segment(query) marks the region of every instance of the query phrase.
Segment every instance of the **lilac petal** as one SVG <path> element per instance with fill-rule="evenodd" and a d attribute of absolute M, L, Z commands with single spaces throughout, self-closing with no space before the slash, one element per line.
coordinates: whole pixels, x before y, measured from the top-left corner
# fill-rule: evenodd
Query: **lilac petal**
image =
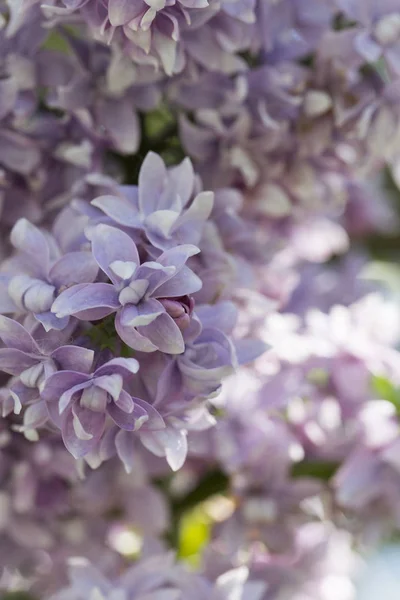
<path fill-rule="evenodd" d="M 106 430 L 100 442 L 98 450 L 99 456 L 102 461 L 108 460 L 114 456 L 116 452 L 115 442 L 116 434 L 121 430 L 114 425 Z"/>
<path fill-rule="evenodd" d="M 132 239 L 125 233 L 113 227 L 103 224 L 99 224 L 93 230 L 91 234 L 92 250 L 94 257 L 101 269 L 105 272 L 112 282 L 116 284 L 121 283 L 121 278 L 117 277 L 113 270 L 109 266 L 116 261 L 132 262 L 139 265 L 140 261 L 136 246 Z"/>
<path fill-rule="evenodd" d="M 114 373 L 109 375 L 104 376 L 96 377 L 95 382 L 95 386 L 98 387 L 107 392 L 114 400 L 116 402 L 121 394 L 123 386 L 123 378 L 119 373 Z"/>
<path fill-rule="evenodd" d="M 143 430 L 160 430 L 165 428 L 165 423 L 163 419 L 157 410 L 150 404 L 144 400 L 140 398 L 134 397 L 133 399 L 134 403 L 144 409 L 147 414 L 149 418 L 143 426 Z"/>
<path fill-rule="evenodd" d="M 159 198 L 161 197 L 167 178 L 167 171 L 164 163 L 160 156 L 152 152 L 149 152 L 143 162 L 139 175 L 139 209 L 144 216 L 148 216 L 157 210 Z"/>
<path fill-rule="evenodd" d="M 9 131 L 4 129 L 0 131 L 0 163 L 12 170 L 23 175 L 29 175 L 36 167 L 40 161 L 40 152 L 38 146 L 30 139 L 18 133 Z"/>
<path fill-rule="evenodd" d="M 126 199 L 106 195 L 96 198 L 90 203 L 101 210 L 115 222 L 126 227 L 139 228 L 141 227 L 141 221 L 139 218 L 137 211 Z"/>
<path fill-rule="evenodd" d="M 26 219 L 22 218 L 17 221 L 12 230 L 10 236 L 10 241 L 15 248 L 26 253 L 30 259 L 35 261 L 35 265 L 39 266 L 41 274 L 46 278 L 49 268 L 50 254 L 47 241 L 43 233 L 36 227 Z"/>
<path fill-rule="evenodd" d="M 196 313 L 200 320 L 203 327 L 212 328 L 216 328 L 226 333 L 230 333 L 236 324 L 238 316 L 238 311 L 236 307 L 232 302 L 225 301 L 212 305 L 204 305 L 196 306 Z"/>
<path fill-rule="evenodd" d="M 88 252 L 70 252 L 65 255 L 56 262 L 52 267 L 49 273 L 49 278 L 52 283 L 58 287 L 64 286 L 69 287 L 76 284 L 95 282 L 98 272 L 98 266 L 93 258 L 92 254 Z"/>
<path fill-rule="evenodd" d="M 96 385 L 92 384 L 84 389 L 80 398 L 79 403 L 80 407 L 91 411 L 104 413 L 106 409 L 108 401 L 108 397 L 107 392 Z"/>
<path fill-rule="evenodd" d="M 28 331 L 20 324 L 16 321 L 7 317 L 0 315 L 0 338 L 6 346 L 30 353 L 40 355 L 41 353 L 36 343 Z"/>
<path fill-rule="evenodd" d="M 60 331 L 66 328 L 69 323 L 70 319 L 68 316 L 61 318 L 59 318 L 50 311 L 39 313 L 35 313 L 35 317 L 43 326 L 46 332 L 53 330 Z"/>
<path fill-rule="evenodd" d="M 153 299 L 149 299 L 136 306 L 130 305 L 123 308 L 120 314 L 121 324 L 125 327 L 134 327 L 147 325 L 154 321 L 159 316 L 165 312 L 165 310 L 161 303 Z"/>
<path fill-rule="evenodd" d="M 134 462 L 135 452 L 133 435 L 129 432 L 124 430 L 120 430 L 117 434 L 115 438 L 115 446 L 118 456 L 121 460 L 124 466 L 125 470 L 128 474 L 132 472 Z"/>
<path fill-rule="evenodd" d="M 106 131 L 106 133 L 114 145 L 115 149 L 124 154 L 131 154 L 137 151 L 140 140 L 140 126 L 138 117 L 136 112 L 134 112 L 133 105 L 129 98 L 124 98 L 118 99 L 114 98 L 110 99 L 102 98 L 98 99 L 96 106 L 96 112 L 98 120 Z M 114 2 L 111 2 L 110 7 L 114 6 Z"/>
<path fill-rule="evenodd" d="M 198 247 L 194 245 L 190 244 L 184 244 L 168 250 L 163 253 L 158 259 L 159 263 L 164 266 L 174 266 L 178 269 L 182 268 L 190 257 L 199 253 L 200 251 Z"/>
<path fill-rule="evenodd" d="M 90 381 L 90 377 L 88 375 L 74 371 L 61 371 L 52 375 L 46 380 L 44 388 L 41 393 L 42 398 L 48 402 L 58 402 L 62 394 L 73 387 L 78 386 Z"/>
<path fill-rule="evenodd" d="M 133 358 L 116 358 L 109 361 L 100 367 L 95 371 L 95 377 L 112 375 L 116 373 L 120 374 L 124 379 L 129 378 L 134 374 L 138 372 L 139 368 L 139 364 L 137 360 Z"/>
<path fill-rule="evenodd" d="M 36 388 L 44 374 L 46 377 L 46 373 L 43 362 L 39 362 L 21 372 L 19 377 L 22 384 L 29 388 Z M 55 372 L 53 370 L 51 373 Z"/>
<path fill-rule="evenodd" d="M 122 410 L 114 403 L 110 403 L 107 407 L 107 412 L 116 424 L 122 429 L 129 431 L 135 431 L 141 427 L 148 419 L 148 416 L 144 408 L 143 408 L 137 404 L 134 405 L 132 412 L 128 413 Z"/>
<path fill-rule="evenodd" d="M 168 463 L 172 470 L 176 471 L 181 468 L 185 461 L 187 453 L 187 443 L 186 432 L 173 429 L 169 427 L 161 431 L 141 432 L 140 437 L 142 442 L 148 450 L 158 456 L 166 456 Z"/>
<path fill-rule="evenodd" d="M 139 333 L 149 339 L 152 344 L 159 350 L 168 354 L 180 354 L 184 352 L 185 346 L 181 331 L 180 330 L 173 319 L 168 314 L 164 313 L 151 323 L 138 329 Z"/>
<path fill-rule="evenodd" d="M 101 413 L 95 413 L 91 411 L 84 411 L 77 408 L 74 413 L 69 411 L 64 420 L 62 428 L 62 435 L 64 443 L 69 452 L 77 459 L 81 458 L 96 448 L 99 441 L 104 430 L 105 419 L 105 415 Z M 92 438 L 85 440 L 78 437 L 75 430 L 78 422 L 86 433 Z M 75 428 L 74 425 L 74 418 L 75 420 Z"/>
<path fill-rule="evenodd" d="M 193 271 L 184 265 L 178 273 L 166 282 L 157 287 L 152 294 L 155 298 L 165 298 L 178 297 L 192 294 L 200 290 L 203 284 L 201 280 Z"/>
<path fill-rule="evenodd" d="M 22 430 L 36 429 L 42 426 L 46 423 L 48 419 L 48 415 L 47 406 L 44 401 L 39 401 L 27 407 L 24 414 L 23 425 Z"/>
<path fill-rule="evenodd" d="M 195 198 L 192 203 L 186 211 L 181 215 L 176 223 L 175 228 L 178 228 L 182 225 L 191 221 L 195 221 L 202 222 L 206 221 L 209 217 L 212 211 L 214 202 L 214 192 L 200 192 Z"/>
<path fill-rule="evenodd" d="M 2 119 L 14 108 L 17 97 L 18 89 L 17 82 L 14 77 L 5 77 L 0 80 L 0 119 Z"/>
<path fill-rule="evenodd" d="M 38 360 L 29 356 L 23 352 L 19 350 L 10 348 L 0 348 L 0 371 L 3 371 L 8 374 L 13 375 L 17 375 L 21 374 L 24 370 L 29 368 L 37 364 Z"/>
<path fill-rule="evenodd" d="M 133 412 L 134 408 L 134 402 L 131 395 L 124 390 L 121 390 L 121 391 L 118 398 L 116 399 L 114 398 L 116 406 L 124 412 L 128 413 L 129 414 Z"/>
<path fill-rule="evenodd" d="M 172 230 L 174 229 L 174 226 L 178 219 L 179 215 L 177 212 L 170 210 L 158 210 L 146 217 L 145 225 L 149 230 L 162 238 L 169 238 Z"/>
<path fill-rule="evenodd" d="M 138 5 L 130 0 L 114 0 L 110 3 L 108 11 L 108 15 L 111 25 L 115 27 L 127 24 L 136 17 L 141 9 L 138 10 Z"/>
<path fill-rule="evenodd" d="M 23 298 L 23 302 L 25 305 L 27 310 L 39 313 L 48 311 L 50 308 L 54 298 L 55 288 L 42 281 L 36 281 L 25 291 Z M 10 290 L 13 284 L 13 279 L 10 285 Z"/>
<path fill-rule="evenodd" d="M 150 296 L 157 287 L 169 279 L 176 273 L 176 267 L 172 265 L 168 266 L 162 266 L 159 262 L 151 261 L 145 263 L 139 267 L 135 275 L 136 281 L 139 281 L 143 279 L 148 281 L 148 285 L 146 291 L 146 295 Z"/>
<path fill-rule="evenodd" d="M 239 365 L 243 364 L 247 364 L 253 361 L 264 353 L 269 348 L 266 344 L 260 340 L 254 339 L 244 339 L 242 340 L 238 340 L 235 345 L 237 360 Z"/>
<path fill-rule="evenodd" d="M 180 198 L 182 207 L 183 207 L 188 203 L 193 192 L 194 184 L 194 172 L 192 163 L 189 158 L 185 158 L 179 165 L 170 169 L 168 174 L 169 178 L 169 184 L 173 189 L 175 194 Z"/>
<path fill-rule="evenodd" d="M 51 355 L 52 359 L 56 361 L 62 370 L 78 371 L 86 374 L 90 373 L 94 357 L 94 351 L 86 348 L 70 345 L 58 347 Z"/>
<path fill-rule="evenodd" d="M 68 289 L 61 293 L 54 302 L 51 309 L 54 314 L 59 318 L 70 315 L 74 315 L 83 320 L 92 320 L 101 318 L 115 311 L 119 306 L 118 295 L 113 285 L 104 283 L 90 283 L 86 284 L 79 284 Z"/>
<path fill-rule="evenodd" d="M 8 313 L 7 314 L 16 312 L 19 308 L 17 306 L 10 296 L 8 292 L 9 285 L 11 278 L 9 275 L 4 275 L 0 274 L 0 314 Z"/>
<path fill-rule="evenodd" d="M 121 322 L 121 313 L 117 313 L 115 321 L 115 328 L 117 333 L 122 340 L 132 349 L 144 352 L 152 352 L 157 350 L 157 346 L 156 346 L 146 337 L 140 334 L 135 328 L 128 326 L 124 326 Z"/>
<path fill-rule="evenodd" d="M 58 404 L 58 415 L 62 415 L 71 404 L 73 399 L 73 396 L 78 393 L 80 394 L 81 398 L 85 390 L 92 387 L 92 380 L 88 379 L 85 383 L 79 383 L 69 388 L 62 393 L 59 399 Z"/>

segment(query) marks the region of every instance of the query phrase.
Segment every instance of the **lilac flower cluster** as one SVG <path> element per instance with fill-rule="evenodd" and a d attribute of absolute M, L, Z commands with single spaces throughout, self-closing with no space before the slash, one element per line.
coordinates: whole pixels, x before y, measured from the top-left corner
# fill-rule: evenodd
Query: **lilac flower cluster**
<path fill-rule="evenodd" d="M 21 590 L 48 600 L 356 600 L 352 578 L 362 553 L 400 530 L 399 497 L 400 332 L 398 267 L 400 119 L 400 5 L 395 0 L 29 0 L 0 0 L 0 594 Z"/>

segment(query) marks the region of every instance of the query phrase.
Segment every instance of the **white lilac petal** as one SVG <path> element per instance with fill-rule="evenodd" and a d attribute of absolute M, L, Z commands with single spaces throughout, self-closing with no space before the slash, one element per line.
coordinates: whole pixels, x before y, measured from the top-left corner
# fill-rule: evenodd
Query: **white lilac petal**
<path fill-rule="evenodd" d="M 138 265 L 134 262 L 130 261 L 126 261 L 116 260 L 110 264 L 111 270 L 119 277 L 123 280 L 127 280 L 131 278 L 134 274 L 137 269 Z"/>
<path fill-rule="evenodd" d="M 123 386 L 123 376 L 117 373 L 113 373 L 113 374 L 96 377 L 94 381 L 94 385 L 100 388 L 108 393 L 112 397 L 114 401 L 117 401 L 121 393 Z"/>

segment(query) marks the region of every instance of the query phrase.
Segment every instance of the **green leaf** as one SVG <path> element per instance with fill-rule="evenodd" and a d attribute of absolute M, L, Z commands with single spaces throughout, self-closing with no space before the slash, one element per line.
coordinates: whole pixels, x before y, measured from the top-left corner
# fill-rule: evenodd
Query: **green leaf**
<path fill-rule="evenodd" d="M 318 479 L 322 481 L 329 481 L 334 475 L 339 467 L 338 463 L 331 461 L 309 461 L 305 460 L 294 464 L 292 467 L 291 474 L 293 478 L 308 477 Z"/>
<path fill-rule="evenodd" d="M 19 591 L 21 592 L 12 592 L 4 593 L 6 594 L 0 596 L 1 600 L 35 600 L 35 599 L 32 595 L 27 592 L 23 591 Z"/>
<path fill-rule="evenodd" d="M 44 43 L 42 47 L 48 50 L 60 52 L 64 54 L 70 53 L 70 48 L 68 43 L 64 37 L 55 31 L 51 31 Z"/>
<path fill-rule="evenodd" d="M 372 376 L 372 387 L 374 391 L 379 397 L 379 399 L 385 400 L 389 402 L 395 406 L 397 412 L 400 416 L 400 388 L 395 387 L 389 380 L 382 376 Z"/>
<path fill-rule="evenodd" d="M 180 522 L 178 542 L 178 556 L 195 566 L 199 564 L 201 551 L 209 541 L 210 537 L 211 521 L 204 509 L 201 505 L 184 514 Z"/>

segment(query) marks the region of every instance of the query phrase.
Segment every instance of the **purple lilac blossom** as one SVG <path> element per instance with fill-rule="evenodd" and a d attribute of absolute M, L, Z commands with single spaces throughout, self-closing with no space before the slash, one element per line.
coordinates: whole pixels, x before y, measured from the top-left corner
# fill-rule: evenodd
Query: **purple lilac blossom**
<path fill-rule="evenodd" d="M 190 296 L 201 287 L 201 281 L 185 264 L 188 258 L 199 251 L 194 245 L 183 245 L 166 251 L 155 261 L 141 263 L 136 245 L 126 233 L 115 228 L 104 225 L 97 225 L 91 233 L 92 252 L 96 262 L 113 283 L 78 284 L 62 292 L 52 306 L 52 314 L 60 320 L 72 315 L 85 320 L 97 320 L 116 312 L 115 326 L 118 334 L 124 342 L 133 349 L 149 352 L 159 349 L 166 353 L 179 354 L 185 349 L 181 331 L 187 327 L 193 308 Z"/>

